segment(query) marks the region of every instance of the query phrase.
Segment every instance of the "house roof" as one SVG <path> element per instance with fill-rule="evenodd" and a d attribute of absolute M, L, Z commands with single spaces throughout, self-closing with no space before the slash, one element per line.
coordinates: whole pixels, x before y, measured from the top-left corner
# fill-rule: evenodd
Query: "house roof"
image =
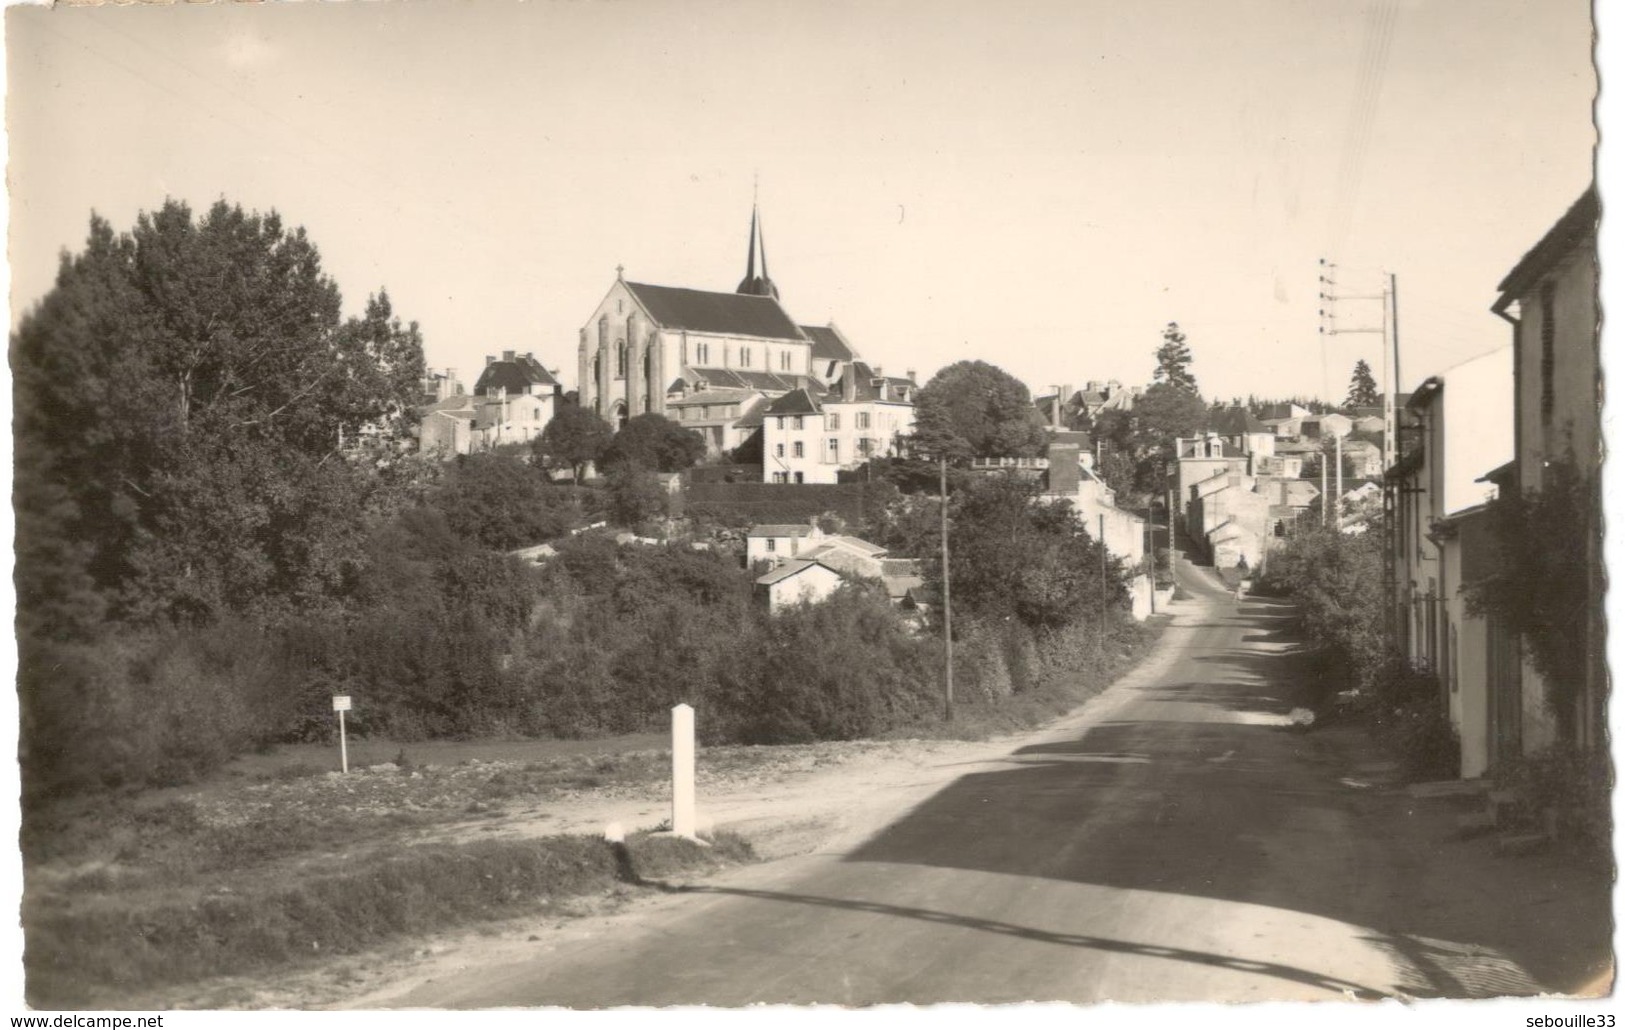
<path fill-rule="evenodd" d="M 816 360 L 829 360 L 846 361 L 855 359 L 857 355 L 850 345 L 833 325 L 821 327 L 802 325 L 800 329 L 812 342 L 812 357 Z"/>
<path fill-rule="evenodd" d="M 1290 480 L 1285 483 L 1285 493 L 1289 504 L 1297 505 L 1310 503 L 1321 494 L 1318 487 L 1306 480 Z"/>
<path fill-rule="evenodd" d="M 807 338 L 774 297 L 715 292 L 628 282 L 627 286 L 656 323 L 663 328 L 737 336 L 745 336 L 806 342 Z"/>
<path fill-rule="evenodd" d="M 828 571 L 838 576 L 839 572 L 816 560 L 793 559 L 783 563 L 774 569 L 757 578 L 755 582 L 760 585 L 771 585 L 793 577 L 815 566 L 824 568 Z"/>
<path fill-rule="evenodd" d="M 888 549 L 850 535 L 834 535 L 826 538 L 827 543 L 848 548 L 870 557 L 877 557 L 886 553 Z"/>
<path fill-rule="evenodd" d="M 817 414 L 821 412 L 818 402 L 804 389 L 796 389 L 776 399 L 765 409 L 764 416 Z"/>
<path fill-rule="evenodd" d="M 671 400 L 667 402 L 669 406 L 685 407 L 694 405 L 739 403 L 760 396 L 756 391 L 745 389 L 709 389 L 686 397 L 679 400 Z"/>
<path fill-rule="evenodd" d="M 460 394 L 423 406 L 419 410 L 420 414 L 427 415 L 439 412 L 443 413 L 464 412 L 472 413 L 474 405 L 474 399 L 468 395 Z"/>
<path fill-rule="evenodd" d="M 805 537 L 810 535 L 813 529 L 807 524 L 763 524 L 752 527 L 748 532 L 746 536 L 753 538 Z"/>
<path fill-rule="evenodd" d="M 558 382 L 539 361 L 529 354 L 519 355 L 510 358 L 505 355 L 503 359 L 488 363 L 477 380 L 474 390 L 475 395 L 489 395 L 503 389 L 510 394 L 524 393 L 531 385 L 557 386 Z"/>
<path fill-rule="evenodd" d="M 758 395 L 754 400 L 750 401 L 744 412 L 735 422 L 736 428 L 747 429 L 760 428 L 764 422 L 765 412 L 769 404 L 767 399 Z"/>
<path fill-rule="evenodd" d="M 1594 183 L 1519 261 L 1497 287 L 1502 296 L 1492 308 L 1497 311 L 1502 310 L 1532 285 L 1554 264 L 1595 234 L 1599 213 L 1599 203 L 1597 190 Z"/>
<path fill-rule="evenodd" d="M 844 372 L 842 379 L 834 386 L 826 403 L 843 403 L 845 375 L 851 375 L 854 382 L 854 402 L 869 402 L 912 403 L 912 391 L 916 389 L 914 382 L 906 378 L 884 376 L 863 361 L 853 361 Z"/>
<path fill-rule="evenodd" d="M 844 575 L 877 578 L 882 575 L 881 562 L 876 558 L 826 540 L 821 542 L 815 547 L 798 555 L 802 559 L 819 561 L 827 567 Z"/>

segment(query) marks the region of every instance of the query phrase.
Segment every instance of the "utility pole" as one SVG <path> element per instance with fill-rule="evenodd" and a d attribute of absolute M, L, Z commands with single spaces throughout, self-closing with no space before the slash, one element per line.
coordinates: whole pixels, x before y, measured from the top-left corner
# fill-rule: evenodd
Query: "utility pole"
<path fill-rule="evenodd" d="M 953 665 L 953 649 L 949 560 L 947 476 L 946 456 L 939 457 L 940 469 L 941 533 L 942 563 L 943 613 L 945 652 L 945 720 L 952 723 L 954 714 Z"/>

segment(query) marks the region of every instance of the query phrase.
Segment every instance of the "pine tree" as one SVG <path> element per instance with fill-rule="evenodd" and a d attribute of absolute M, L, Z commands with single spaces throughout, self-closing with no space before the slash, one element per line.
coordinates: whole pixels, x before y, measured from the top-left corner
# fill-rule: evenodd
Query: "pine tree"
<path fill-rule="evenodd" d="M 1350 407 L 1363 406 L 1367 407 L 1377 405 L 1380 401 L 1378 388 L 1369 365 L 1364 359 L 1359 359 L 1354 367 L 1345 404 Z"/>
<path fill-rule="evenodd" d="M 1197 383 L 1189 368 L 1193 361 L 1192 353 L 1186 341 L 1186 336 L 1176 322 L 1170 322 L 1163 331 L 1163 342 L 1156 352 L 1157 366 L 1152 377 L 1156 383 L 1164 383 L 1194 393 L 1198 392 Z"/>

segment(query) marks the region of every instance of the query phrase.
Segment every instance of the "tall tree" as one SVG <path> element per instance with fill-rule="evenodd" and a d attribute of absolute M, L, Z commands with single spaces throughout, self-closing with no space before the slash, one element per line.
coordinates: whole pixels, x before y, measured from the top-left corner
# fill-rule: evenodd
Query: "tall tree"
<path fill-rule="evenodd" d="M 423 359 L 418 331 L 395 320 L 386 295 L 373 298 L 363 319 L 344 321 L 338 291 L 302 229 L 286 230 L 276 213 L 261 215 L 219 201 L 200 219 L 183 203 L 170 201 L 122 235 L 93 215 L 84 252 L 63 258 L 54 289 L 22 321 L 12 338 L 18 475 L 14 499 L 23 533 L 18 572 L 20 593 L 66 616 L 92 590 L 106 615 L 205 618 L 221 610 L 308 603 L 343 590 L 361 553 L 355 515 L 370 488 L 366 472 L 344 461 L 339 442 L 364 433 L 387 440 L 401 429 L 397 416 L 412 402 Z M 51 552 L 66 561 L 55 569 L 34 558 Z M 71 619 L 49 630 L 67 632 Z"/>
<path fill-rule="evenodd" d="M 700 435 L 657 413 L 640 414 L 629 420 L 613 438 L 602 454 L 600 465 L 606 470 L 620 463 L 629 462 L 654 471 L 671 473 L 692 467 L 705 453 L 705 442 Z"/>
<path fill-rule="evenodd" d="M 1359 359 L 1353 369 L 1345 405 L 1350 407 L 1361 406 L 1365 407 L 1377 405 L 1380 401 L 1380 394 L 1369 364 L 1363 359 Z"/>
<path fill-rule="evenodd" d="M 1033 457 L 1042 453 L 1045 439 L 1042 420 L 1025 385 L 1003 370 L 980 360 L 962 360 L 942 369 L 917 393 L 915 447 L 926 456 L 963 460 L 975 457 Z"/>
<path fill-rule="evenodd" d="M 539 437 L 532 442 L 534 456 L 549 469 L 570 469 L 573 481 L 579 484 L 587 464 L 598 461 L 610 443 L 612 431 L 608 423 L 592 411 L 579 405 L 566 403 L 560 406 Z"/>
<path fill-rule="evenodd" d="M 1106 456 L 1102 471 L 1110 485 L 1121 494 L 1157 495 L 1163 490 L 1163 467 L 1172 453 L 1176 438 L 1193 436 L 1202 432 L 1208 424 L 1209 411 L 1200 395 L 1190 390 L 1166 382 L 1154 384 L 1136 399 L 1131 409 L 1103 412 L 1096 422 L 1096 433 L 1104 443 Z"/>
<path fill-rule="evenodd" d="M 1153 374 L 1153 382 L 1166 384 L 1195 393 L 1198 389 L 1195 377 L 1189 370 L 1193 357 L 1185 335 L 1176 322 L 1170 322 L 1162 332 L 1163 341 L 1156 352 L 1156 367 Z"/>

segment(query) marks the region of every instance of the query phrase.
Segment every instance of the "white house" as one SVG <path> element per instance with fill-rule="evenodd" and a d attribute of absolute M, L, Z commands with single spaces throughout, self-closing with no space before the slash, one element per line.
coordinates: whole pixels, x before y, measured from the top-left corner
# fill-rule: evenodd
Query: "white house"
<path fill-rule="evenodd" d="M 902 438 L 913 432 L 915 383 L 909 378 L 888 377 L 861 361 L 845 361 L 839 381 L 827 395 L 805 389 L 793 391 L 775 400 L 762 414 L 763 481 L 781 483 L 836 483 L 840 469 L 856 467 L 873 458 L 896 455 Z"/>
<path fill-rule="evenodd" d="M 816 603 L 829 597 L 843 582 L 842 574 L 815 560 L 791 559 L 755 580 L 757 596 L 763 599 L 772 613 L 776 613 L 786 607 L 804 603 Z"/>
<path fill-rule="evenodd" d="M 779 561 L 796 557 L 803 551 L 810 550 L 825 538 L 816 525 L 804 524 L 763 524 L 752 527 L 747 534 L 746 564 L 750 565 L 762 560 Z"/>

